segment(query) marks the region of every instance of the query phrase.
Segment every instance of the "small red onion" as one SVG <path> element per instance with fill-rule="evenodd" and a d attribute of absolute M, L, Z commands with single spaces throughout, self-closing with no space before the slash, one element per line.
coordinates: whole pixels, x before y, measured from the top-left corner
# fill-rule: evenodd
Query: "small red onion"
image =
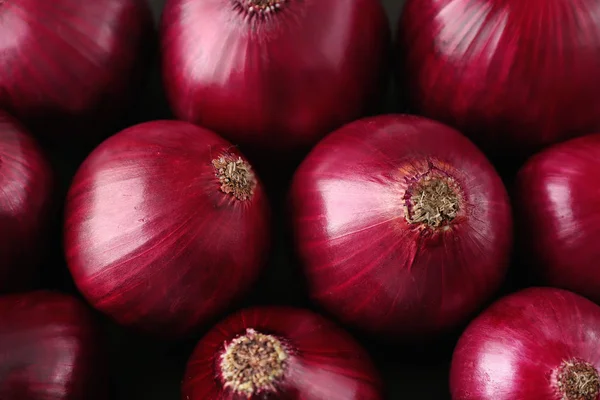
<path fill-rule="evenodd" d="M 269 207 L 262 186 L 246 161 L 236 148 L 210 131 L 184 122 L 170 121 L 154 121 L 129 128 L 108 139 L 91 154 L 78 171 L 68 195 L 66 210 L 65 243 L 68 264 L 77 286 L 92 305 L 122 324 L 162 336 L 177 337 L 191 333 L 229 306 L 250 288 L 262 269 L 266 258 L 270 241 Z"/>
<path fill-rule="evenodd" d="M 244 310 L 229 317 L 214 327 L 197 345 L 189 361 L 182 386 L 182 400 L 240 400 L 244 399 L 319 400 L 373 400 L 382 399 L 381 381 L 367 353 L 345 332 L 319 315 L 302 309 L 278 307 L 261 307 Z"/>
<path fill-rule="evenodd" d="M 99 328 L 90 312 L 79 300 L 67 295 L 50 292 L 40 291 L 5 296 L 0 298 L 0 398 L 8 400 L 98 400 L 108 399 L 106 364 Z"/>
<path fill-rule="evenodd" d="M 0 107 L 8 110 L 26 124 L 41 125 L 46 131 L 49 125 L 56 123 L 61 126 L 79 121 L 92 121 L 84 128 L 89 131 L 96 124 L 121 111 L 142 65 L 146 61 L 143 56 L 148 47 L 149 37 L 153 28 L 150 10 L 145 0 L 95 0 L 91 1 L 71 0 L 9 0 L 0 2 Z M 86 131 L 77 133 L 83 135 Z"/>
<path fill-rule="evenodd" d="M 399 27 L 399 45 L 403 79 L 408 89 L 415 111 L 458 128 L 487 150 L 494 152 L 526 153 L 566 138 L 589 133 L 600 128 L 600 22 L 600 3 L 595 0 L 407 0 Z"/>
<path fill-rule="evenodd" d="M 507 267 L 512 239 L 512 223 L 507 193 L 493 167 L 476 147 L 458 132 L 434 121 L 407 115 L 389 115 L 361 120 L 345 126 L 320 142 L 304 161 L 296 173 L 291 192 L 296 242 L 308 279 L 311 297 L 340 319 L 366 330 L 391 336 L 419 336 L 438 333 L 465 320 L 499 287 Z"/>
<path fill-rule="evenodd" d="M 600 185 L 600 133 L 575 139 L 552 147 L 536 155 L 523 167 L 518 176 L 516 205 L 528 253 L 532 256 L 534 263 L 549 284 L 571 290 L 600 303 L 600 272 L 598 268 L 600 257 L 600 193 L 598 189 Z"/>
<path fill-rule="evenodd" d="M 51 169 L 37 144 L 17 121 L 5 113 L 0 111 L 0 291 L 24 289 L 31 285 L 38 276 L 37 269 L 49 219 L 53 183 Z"/>
<path fill-rule="evenodd" d="M 379 0 L 168 0 L 162 18 L 162 41 L 164 80 L 171 106 L 177 117 L 212 129 L 233 142 L 258 150 L 278 152 L 308 148 L 330 131 L 364 114 L 379 96 L 386 72 L 390 34 L 387 19 Z"/>
<path fill-rule="evenodd" d="M 550 288 L 530 288 L 499 300 L 470 324 L 458 342 L 452 361 L 450 383 L 453 400 L 600 400 L 600 348 L 597 341 L 600 336 L 600 308 L 585 298 L 563 290 Z"/>

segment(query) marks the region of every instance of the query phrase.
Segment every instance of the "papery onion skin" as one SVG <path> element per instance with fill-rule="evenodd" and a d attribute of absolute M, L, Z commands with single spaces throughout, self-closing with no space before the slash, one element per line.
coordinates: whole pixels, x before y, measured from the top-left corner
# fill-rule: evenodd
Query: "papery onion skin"
<path fill-rule="evenodd" d="M 330 131 L 363 115 L 379 98 L 386 80 L 390 38 L 390 31 L 384 10 L 378 0 L 294 0 L 278 1 L 280 8 L 267 14 L 248 13 L 244 0 L 168 0 L 162 18 L 163 77 L 172 109 L 177 117 L 214 130 L 235 144 L 273 158 L 284 153 L 306 150 Z"/>
<path fill-rule="evenodd" d="M 600 369 L 600 349 L 597 344 L 597 339 L 600 335 L 600 308 L 589 300 L 567 291 L 553 288 L 530 288 L 499 300 L 472 322 L 459 340 L 453 355 L 450 378 L 450 386 L 453 400 L 564 400 L 556 384 L 557 370 L 563 362 L 575 359 L 588 363 L 597 370 Z M 596 400 L 597 397 L 581 397 L 585 400 Z"/>
<path fill-rule="evenodd" d="M 488 152 L 500 155 L 506 152 L 528 155 L 544 146 L 572 137 L 596 131 L 600 128 L 600 77 L 597 72 L 600 67 L 600 7 L 596 0 L 531 0 L 408 0 L 405 6 L 398 29 L 398 44 L 402 67 L 401 78 L 409 93 L 414 111 L 458 128 Z"/>
<path fill-rule="evenodd" d="M 334 324 L 319 315 L 303 309 L 283 307 L 257 307 L 243 310 L 230 316 L 218 324 L 201 339 L 189 360 L 182 386 L 182 400 L 240 400 L 244 399 L 317 400 L 383 400 L 381 380 L 369 356 L 354 339 Z M 225 349 L 235 338 L 245 334 L 250 329 L 271 335 L 282 341 L 288 350 L 289 359 L 283 380 L 278 383 L 276 391 L 248 396 L 238 394 L 228 388 L 224 388 L 220 370 L 220 359 Z"/>
<path fill-rule="evenodd" d="M 96 0 L 91 2 L 76 0 L 12 0 L 0 2 L 0 100 L 0 108 L 6 109 L 22 121 L 45 134 L 51 128 L 54 135 L 85 135 L 98 124 L 106 124 L 112 119 L 116 119 L 126 106 L 151 48 L 149 44 L 154 33 L 152 17 L 148 4 L 145 0 Z"/>
<path fill-rule="evenodd" d="M 108 399 L 108 385 L 103 343 L 97 322 L 87 307 L 80 301 L 70 296 L 58 293 L 43 291 L 11 294 L 0 298 L 0 371 L 0 398 L 14 400 L 101 400 Z"/>
<path fill-rule="evenodd" d="M 50 207 L 52 202 L 53 174 L 45 157 L 35 141 L 17 120 L 0 110 L 0 291 L 15 291 L 29 288 L 37 283 L 39 276 L 39 265 L 48 227 Z"/>
<path fill-rule="evenodd" d="M 270 242 L 269 206 L 260 181 L 256 178 L 250 199 L 240 200 L 230 193 L 223 192 L 213 161 L 224 155 L 244 160 L 236 148 L 212 132 L 185 122 L 171 121 L 154 121 L 131 127 L 108 139 L 91 154 L 80 168 L 69 191 L 66 208 L 65 246 L 68 265 L 77 286 L 91 304 L 120 323 L 154 335 L 175 338 L 190 334 L 228 307 L 249 289 L 261 271 L 266 259 Z"/>
<path fill-rule="evenodd" d="M 598 265 L 600 254 L 598 243 L 600 239 L 600 194 L 597 189 L 600 184 L 600 134 L 593 134 L 558 144 L 532 157 L 518 174 L 517 180 L 516 201 L 519 225 L 524 233 L 522 243 L 538 272 L 543 276 L 549 285 L 570 290 L 587 297 L 596 302 L 600 302 L 600 272 Z"/>
<path fill-rule="evenodd" d="M 463 322 L 498 288 L 505 274 L 512 244 L 512 219 L 506 190 L 492 166 L 478 149 L 457 131 L 433 121 L 410 115 L 387 115 L 362 120 L 346 125 L 321 141 L 308 156 L 296 172 L 290 193 L 297 250 L 308 278 L 311 297 L 344 322 L 393 339 L 434 336 Z M 409 223 L 406 216 L 404 195 L 411 192 L 415 176 L 448 176 L 456 182 L 460 199 L 459 211 L 453 220 L 437 228 Z"/>

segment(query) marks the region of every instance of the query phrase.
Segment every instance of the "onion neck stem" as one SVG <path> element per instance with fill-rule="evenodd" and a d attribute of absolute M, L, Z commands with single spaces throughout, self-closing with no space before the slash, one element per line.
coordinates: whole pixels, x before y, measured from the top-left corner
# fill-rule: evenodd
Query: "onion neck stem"
<path fill-rule="evenodd" d="M 246 11 L 252 14 L 268 14 L 273 13 L 280 10 L 286 1 L 287 0 L 237 0 L 242 7 L 246 9 Z"/>
<path fill-rule="evenodd" d="M 594 366 L 584 361 L 578 360 L 570 360 L 562 363 L 558 371 L 557 378 L 557 383 L 558 389 L 564 400 L 597 400 L 600 393 L 600 380 L 598 372 Z"/>
<path fill-rule="evenodd" d="M 216 159 L 212 160 L 212 164 L 216 171 L 216 174 L 219 180 L 221 191 L 227 194 L 230 194 L 237 199 L 242 201 L 251 199 L 257 183 L 255 176 L 249 164 L 240 157 L 236 157 L 230 154 L 225 154 Z"/>
<path fill-rule="evenodd" d="M 449 177 L 433 176 L 428 174 L 416 180 L 407 190 L 404 197 L 404 213 L 406 221 L 410 224 L 419 224 L 433 228 L 437 228 L 447 224 L 453 220 L 457 215 L 460 209 L 461 202 L 454 180 Z"/>
<path fill-rule="evenodd" d="M 236 393 L 250 398 L 254 394 L 269 392 L 273 393 L 277 391 L 277 385 L 283 378 L 286 371 L 289 355 L 281 341 L 273 336 L 260 333 L 252 329 L 247 329 L 246 333 L 233 340 L 227 345 L 220 359 L 220 368 L 224 386 L 230 388 Z"/>

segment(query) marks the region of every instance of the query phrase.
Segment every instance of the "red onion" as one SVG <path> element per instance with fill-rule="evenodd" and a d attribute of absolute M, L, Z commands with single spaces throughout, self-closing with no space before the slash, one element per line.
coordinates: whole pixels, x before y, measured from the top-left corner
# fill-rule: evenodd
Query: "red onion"
<path fill-rule="evenodd" d="M 279 152 L 300 149 L 311 146 L 329 131 L 362 115 L 378 98 L 385 73 L 390 35 L 387 18 L 378 0 L 169 0 L 163 12 L 162 37 L 164 81 L 172 108 L 178 118 L 205 126 L 223 135 L 236 144 L 242 144 L 256 150 Z"/>
<path fill-rule="evenodd" d="M 380 379 L 367 353 L 346 333 L 319 315 L 301 309 L 277 307 L 263 307 L 244 310 L 229 317 L 214 327 L 197 345 L 189 361 L 182 386 L 182 400 L 231 400 L 254 399 L 309 400 L 369 400 L 382 399 Z"/>
<path fill-rule="evenodd" d="M 600 383 L 598 371 L 600 367 L 600 349 L 597 344 L 600 333 L 600 308 L 591 302 L 570 292 L 551 288 L 530 288 L 499 300 L 470 324 L 458 342 L 452 361 L 450 383 L 453 400 L 600 400 Z"/>
<path fill-rule="evenodd" d="M 498 152 L 508 151 L 527 152 L 572 136 L 586 134 L 600 127 L 600 76 L 598 72 L 600 65 L 600 4 L 595 0 L 527 0 L 407 0 L 399 28 L 400 57 L 403 62 L 403 73 L 415 110 L 427 116 L 454 126 L 466 133 L 487 150 Z"/>
<path fill-rule="evenodd" d="M 0 111 L 0 291 L 11 290 L 18 290 L 28 287 L 38 276 L 36 268 L 39 261 L 47 226 L 52 194 L 52 174 L 50 168 L 37 144 L 17 121 L 5 113 Z"/>
<path fill-rule="evenodd" d="M 511 215 L 506 191 L 492 166 L 477 148 L 455 130 L 430 120 L 409 115 L 387 115 L 363 120 L 347 125 L 324 139 L 306 158 L 295 175 L 291 195 L 297 247 L 307 275 L 311 296 L 329 311 L 344 321 L 366 330 L 392 336 L 418 336 L 438 333 L 463 321 L 481 305 L 499 285 L 505 274 L 511 246 Z"/>
<path fill-rule="evenodd" d="M 555 146 L 535 156 L 523 167 L 518 176 L 517 201 L 519 217 L 528 251 L 539 271 L 550 285 L 569 289 L 600 303 L 600 273 L 597 266 L 600 255 L 600 250 L 597 244 L 600 240 L 600 193 L 598 189 L 600 182 L 600 133 L 575 139 Z"/>
<path fill-rule="evenodd" d="M 0 80 L 0 108 L 7 109 L 24 122 L 41 124 L 46 131 L 50 121 L 60 124 L 87 119 L 97 123 L 122 110 L 139 67 L 145 61 L 142 56 L 146 50 L 149 35 L 152 31 L 151 14 L 146 0 L 96 0 L 92 1 L 70 0 L 9 0 L 0 2 Z M 93 127 L 88 124 L 85 129 L 89 130 Z"/>
<path fill-rule="evenodd" d="M 0 301 L 0 398 L 14 400 L 94 400 L 107 399 L 107 384 L 102 342 L 96 323 L 89 311 L 81 302 L 69 296 L 57 293 L 41 291 L 3 296 Z"/>
<path fill-rule="evenodd" d="M 262 186 L 245 160 L 235 147 L 208 130 L 184 122 L 156 121 L 133 126 L 108 139 L 89 156 L 76 175 L 67 199 L 65 241 L 67 260 L 77 286 L 92 305 L 122 324 L 161 336 L 178 337 L 192 332 L 229 306 L 250 288 L 263 266 L 270 242 L 269 208 Z"/>

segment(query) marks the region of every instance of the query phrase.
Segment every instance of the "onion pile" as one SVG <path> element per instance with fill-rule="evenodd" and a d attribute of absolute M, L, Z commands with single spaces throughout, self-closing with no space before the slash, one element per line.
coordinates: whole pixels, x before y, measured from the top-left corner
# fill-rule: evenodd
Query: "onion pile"
<path fill-rule="evenodd" d="M 197 345 L 188 363 L 182 386 L 182 399 L 191 400 L 277 399 L 294 400 L 375 400 L 382 399 L 381 381 L 368 355 L 350 336 L 333 324 L 320 316 L 302 309 L 275 307 L 263 307 L 243 310 L 229 317 L 215 326 Z"/>
<path fill-rule="evenodd" d="M 600 307 L 585 299 L 565 290 L 546 288 L 531 288 L 501 299 L 471 323 L 458 342 L 452 361 L 450 382 L 452 398 L 456 400 L 596 400 L 600 397 L 600 349 L 597 344 L 600 333 Z"/>
<path fill-rule="evenodd" d="M 502 154 L 527 153 L 563 139 L 596 131 L 600 128 L 600 23 L 600 9 L 597 0 L 502 0 L 407 0 L 399 26 L 399 50 L 402 63 L 402 79 L 409 90 L 413 108 L 418 112 L 456 127 L 469 135 L 486 150 Z"/>
<path fill-rule="evenodd" d="M 0 298 L 0 398 L 14 400 L 104 400 L 108 398 L 103 342 L 95 320 L 83 304 L 71 296 L 50 292 L 42 291 L 9 295 Z"/>
<path fill-rule="evenodd" d="M 168 121 L 155 121 L 133 126 L 108 139 L 91 154 L 80 168 L 70 188 L 66 206 L 65 245 L 68 264 L 77 286 L 92 305 L 122 324 L 157 335 L 175 338 L 189 334 L 227 308 L 253 285 L 265 262 L 270 242 L 269 206 L 261 184 L 248 163 L 235 147 L 208 130 L 184 122 Z"/>
<path fill-rule="evenodd" d="M 50 168 L 37 144 L 17 121 L 7 114 L 0 111 L 0 291 L 13 290 L 20 290 L 32 285 L 37 278 L 41 251 L 44 247 L 42 240 L 46 239 L 48 216 L 50 210 L 53 183 Z"/>
<path fill-rule="evenodd" d="M 96 0 L 92 1 L 70 0 L 10 0 L 0 2 L 0 107 L 9 111 L 29 126 L 42 127 L 46 134 L 50 126 L 71 127 L 76 122 L 86 122 L 77 128 L 86 130 L 76 134 L 81 135 L 122 111 L 141 68 L 146 61 L 145 56 L 153 29 L 150 11 L 146 0 Z"/>
<path fill-rule="evenodd" d="M 437 333 L 463 322 L 498 288 L 505 274 L 512 242 L 512 223 L 508 197 L 501 181 L 491 165 L 478 149 L 457 131 L 430 120 L 409 115 L 387 115 L 354 122 L 331 134 L 318 144 L 303 162 L 294 177 L 291 195 L 296 245 L 308 279 L 311 297 L 340 319 L 366 330 L 391 336 L 420 336 Z"/>
<path fill-rule="evenodd" d="M 330 131 L 364 114 L 372 104 L 378 101 L 385 83 L 390 35 L 388 21 L 379 0 L 168 0 L 162 18 L 162 46 L 164 82 L 171 106 L 178 118 L 212 129 L 234 143 L 243 145 L 251 151 L 268 152 L 270 156 L 311 146 Z"/>
<path fill-rule="evenodd" d="M 598 244 L 600 240 L 600 179 L 598 172 L 600 168 L 600 133 L 576 139 L 554 146 L 535 156 L 523 167 L 518 176 L 516 192 L 519 218 L 523 230 L 527 253 L 531 256 L 538 270 L 549 284 L 574 291 L 600 303 L 600 270 L 598 266 L 600 251 Z"/>

